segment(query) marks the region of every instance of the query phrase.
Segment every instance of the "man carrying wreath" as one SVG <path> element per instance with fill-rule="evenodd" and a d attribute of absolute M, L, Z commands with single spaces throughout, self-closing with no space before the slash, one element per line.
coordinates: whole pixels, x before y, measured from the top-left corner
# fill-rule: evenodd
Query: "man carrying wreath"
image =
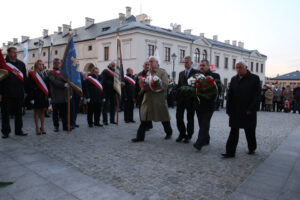
<path fill-rule="evenodd" d="M 158 68 L 158 61 L 155 57 L 151 56 L 149 59 L 150 66 L 150 70 L 147 72 L 147 76 L 144 80 L 141 87 L 142 92 L 145 92 L 143 100 L 141 105 L 140 112 L 141 123 L 138 129 L 136 138 L 132 139 L 132 142 L 142 142 L 145 138 L 145 134 L 149 121 L 154 121 L 156 122 L 161 121 L 164 128 L 166 134 L 165 139 L 170 139 L 172 135 L 172 130 L 170 122 L 170 116 L 168 111 L 167 100 L 168 76 L 165 70 Z"/>

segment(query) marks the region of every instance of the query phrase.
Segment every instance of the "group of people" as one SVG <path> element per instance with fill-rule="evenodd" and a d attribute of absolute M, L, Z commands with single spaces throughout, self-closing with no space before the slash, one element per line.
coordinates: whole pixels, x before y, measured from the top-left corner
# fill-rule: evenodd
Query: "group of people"
<path fill-rule="evenodd" d="M 9 76 L 0 82 L 0 96 L 2 116 L 2 138 L 8 138 L 11 131 L 8 114 L 13 113 L 15 120 L 15 134 L 21 136 L 28 135 L 22 131 L 22 110 L 25 93 L 34 110 L 35 129 L 37 135 L 46 134 L 44 123 L 44 112 L 51 105 L 53 110 L 52 119 L 55 133 L 59 131 L 59 121 L 62 120 L 62 127 L 64 131 L 68 130 L 67 110 L 68 94 L 70 94 L 71 115 L 70 119 L 71 129 L 79 127 L 76 123 L 76 118 L 79 108 L 79 103 L 83 98 L 87 105 L 87 122 L 89 127 L 108 125 L 108 112 L 110 116 L 110 123 L 115 124 L 116 103 L 119 99 L 114 89 L 115 63 L 111 62 L 100 75 L 99 69 L 95 66 L 88 74 L 84 73 L 81 77 L 83 97 L 80 97 L 60 75 L 61 65 L 61 60 L 57 58 L 53 60 L 53 69 L 45 71 L 41 60 L 36 61 L 32 70 L 27 73 L 24 63 L 17 59 L 17 49 L 11 46 L 7 51 L 6 64 L 12 68 L 9 72 Z M 221 89 L 221 80 L 220 75 L 211 71 L 208 60 L 202 60 L 197 69 L 192 68 L 193 63 L 190 56 L 185 56 L 184 61 L 184 70 L 180 72 L 175 96 L 176 106 L 176 119 L 179 135 L 175 142 L 190 143 L 194 133 L 194 116 L 197 115 L 199 127 L 197 142 L 193 145 L 199 152 L 203 147 L 210 144 L 210 122 L 213 115 Z M 141 142 L 145 140 L 145 133 L 153 127 L 152 122 L 161 122 L 164 128 L 166 140 L 171 138 L 173 131 L 171 126 L 167 100 L 169 86 L 168 75 L 166 71 L 159 67 L 158 60 L 152 55 L 143 65 L 143 70 L 135 76 L 132 68 L 127 68 L 122 83 L 122 92 L 121 99 L 124 104 L 124 119 L 126 123 L 134 123 L 133 111 L 136 104 L 139 109 L 140 124 L 136 136 L 131 142 Z M 261 90 L 259 77 L 251 73 L 247 68 L 247 63 L 242 60 L 236 63 L 237 75 L 233 77 L 227 94 L 226 111 L 229 117 L 229 125 L 231 129 L 226 146 L 226 153 L 221 155 L 225 158 L 234 157 L 238 141 L 240 128 L 244 128 L 248 144 L 249 154 L 254 154 L 256 147 L 255 129 L 256 125 L 256 114 L 259 109 Z M 218 93 L 215 97 L 210 99 L 198 97 L 185 98 L 183 87 L 188 84 L 188 79 L 195 74 L 201 74 L 212 77 L 216 83 Z M 148 86 L 142 85 L 142 79 L 150 75 L 158 77 L 161 81 L 161 87 L 159 91 L 154 91 Z M 184 123 L 184 114 L 187 110 L 187 124 Z M 102 125 L 100 118 L 103 114 Z"/>
<path fill-rule="evenodd" d="M 293 111 L 295 114 L 297 110 L 300 115 L 300 83 L 297 83 L 296 87 L 293 89 L 288 85 L 285 87 L 280 88 L 278 84 L 276 84 L 273 86 L 268 84 L 264 85 L 262 90 L 261 93 L 261 111 L 276 112 L 289 112 Z"/>

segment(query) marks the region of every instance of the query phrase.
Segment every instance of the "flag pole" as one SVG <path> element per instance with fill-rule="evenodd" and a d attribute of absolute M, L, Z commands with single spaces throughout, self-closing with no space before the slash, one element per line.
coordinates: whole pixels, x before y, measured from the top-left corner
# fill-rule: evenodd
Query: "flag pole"
<path fill-rule="evenodd" d="M 67 88 L 68 102 L 68 118 L 67 121 L 68 119 L 67 123 L 69 123 L 67 125 L 68 133 L 70 133 L 70 87 Z"/>
<path fill-rule="evenodd" d="M 117 93 L 116 97 L 117 109 L 116 110 L 117 114 L 117 118 L 116 123 L 118 126 L 119 122 L 119 96 Z"/>

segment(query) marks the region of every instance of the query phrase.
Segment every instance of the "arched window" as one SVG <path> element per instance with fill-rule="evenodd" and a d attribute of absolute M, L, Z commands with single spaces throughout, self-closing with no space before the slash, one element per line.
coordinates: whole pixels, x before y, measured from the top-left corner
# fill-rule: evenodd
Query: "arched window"
<path fill-rule="evenodd" d="M 200 52 L 199 48 L 196 48 L 195 51 L 195 63 L 199 63 L 200 61 Z"/>
<path fill-rule="evenodd" d="M 203 60 L 207 60 L 207 51 L 205 50 L 203 50 L 202 57 Z"/>

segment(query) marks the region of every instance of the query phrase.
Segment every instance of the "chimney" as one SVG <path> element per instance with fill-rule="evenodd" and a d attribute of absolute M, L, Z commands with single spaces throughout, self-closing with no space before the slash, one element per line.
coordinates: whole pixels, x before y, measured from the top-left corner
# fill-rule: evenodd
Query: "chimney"
<path fill-rule="evenodd" d="M 150 25 L 151 21 L 151 19 L 148 15 L 144 20 L 143 23 L 147 25 Z"/>
<path fill-rule="evenodd" d="M 13 42 L 11 41 L 9 41 L 7 42 L 8 46 L 14 45 L 13 44 Z"/>
<path fill-rule="evenodd" d="M 58 34 L 61 34 L 62 32 L 62 27 L 59 26 L 58 29 Z"/>
<path fill-rule="evenodd" d="M 73 31 L 72 29 L 73 35 L 74 36 L 78 35 L 77 34 L 77 30 L 75 28 Z"/>
<path fill-rule="evenodd" d="M 49 37 L 48 36 L 48 30 L 47 29 L 43 29 L 43 38 Z"/>
<path fill-rule="evenodd" d="M 120 25 L 123 25 L 125 23 L 126 19 L 125 14 L 121 13 L 119 13 L 119 17 Z"/>
<path fill-rule="evenodd" d="M 243 48 L 244 48 L 244 43 L 240 41 L 238 43 L 238 47 Z"/>
<path fill-rule="evenodd" d="M 71 26 L 66 24 L 63 24 L 63 36 L 64 36 L 70 32 L 71 28 Z"/>
<path fill-rule="evenodd" d="M 54 31 L 54 35 L 57 35 L 59 33 L 56 31 Z"/>
<path fill-rule="evenodd" d="M 200 37 L 204 37 L 205 34 L 204 33 L 200 33 Z"/>
<path fill-rule="evenodd" d="M 235 40 L 233 40 L 232 43 L 233 46 L 237 46 L 237 41 Z"/>
<path fill-rule="evenodd" d="M 94 23 L 94 19 L 87 17 L 85 17 L 85 27 L 86 29 L 93 25 Z"/>
<path fill-rule="evenodd" d="M 174 31 L 181 32 L 181 25 L 176 25 L 173 29 Z"/>
<path fill-rule="evenodd" d="M 190 35 L 191 35 L 191 33 L 192 29 L 187 29 L 183 31 L 185 32 L 183 33 Z"/>
<path fill-rule="evenodd" d="M 213 35 L 213 40 L 218 41 L 218 35 Z"/>
<path fill-rule="evenodd" d="M 29 38 L 28 36 L 27 36 L 21 36 L 21 41 L 22 43 L 30 39 Z"/>
<path fill-rule="evenodd" d="M 226 45 L 227 44 L 230 44 L 230 40 L 225 40 Z"/>
<path fill-rule="evenodd" d="M 18 42 L 18 38 L 13 38 L 13 44 L 17 44 Z"/>
<path fill-rule="evenodd" d="M 131 7 L 127 6 L 126 9 L 126 18 L 129 18 L 131 15 Z"/>

